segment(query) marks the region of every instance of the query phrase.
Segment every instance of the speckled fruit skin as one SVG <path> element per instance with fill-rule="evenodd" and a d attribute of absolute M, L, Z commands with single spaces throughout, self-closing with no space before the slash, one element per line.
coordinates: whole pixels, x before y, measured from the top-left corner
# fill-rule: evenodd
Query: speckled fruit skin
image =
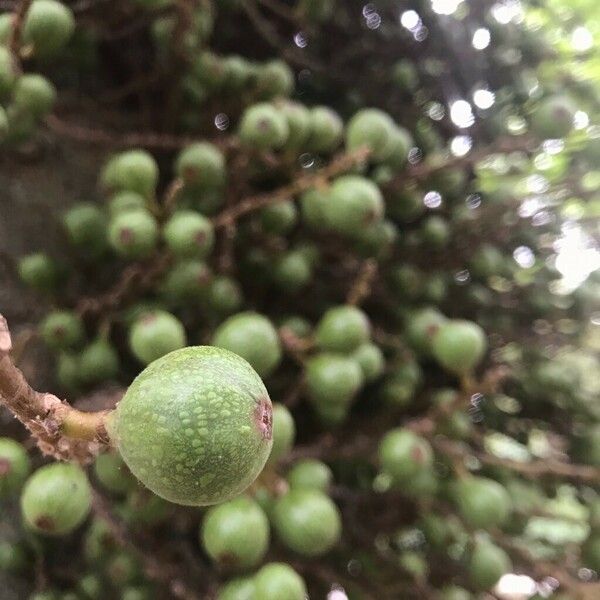
<path fill-rule="evenodd" d="M 21 498 L 21 509 L 25 523 L 34 531 L 47 535 L 63 535 L 71 532 L 85 520 L 91 508 L 91 489 L 85 473 L 81 468 L 73 464 L 59 463 L 52 463 L 37 470 L 26 482 Z"/>
<path fill-rule="evenodd" d="M 273 512 L 273 524 L 281 541 L 288 547 L 298 553 L 307 556 L 318 556 L 326 553 L 336 544 L 340 537 L 342 525 L 339 510 L 330 498 L 319 490 L 311 489 L 293 489 L 276 502 Z"/>
<path fill-rule="evenodd" d="M 464 520 L 474 527 L 483 528 L 500 526 L 508 520 L 512 506 L 511 499 L 504 487 L 491 479 L 480 477 L 468 477 L 455 483 L 453 491 L 454 499 Z"/>
<path fill-rule="evenodd" d="M 270 453 L 272 444 L 272 405 L 266 389 L 259 376 L 245 360 L 229 351 L 213 347 L 199 346 L 177 350 L 150 364 L 132 383 L 108 423 L 109 435 L 134 475 L 149 489 L 166 500 L 183 505 L 209 505 L 226 501 L 241 493 L 260 473 Z"/>
<path fill-rule="evenodd" d="M 284 563 L 269 563 L 258 571 L 254 578 L 255 588 L 255 598 L 262 600 L 304 600 L 307 595 L 306 586 L 303 579 L 288 565 Z"/>
<path fill-rule="evenodd" d="M 475 323 L 463 320 L 452 320 L 441 325 L 434 337 L 432 346 L 433 354 L 439 363 L 447 370 L 458 375 L 469 373 L 477 366 L 486 351 L 487 343 L 484 331 Z"/>
<path fill-rule="evenodd" d="M 0 440 L 0 498 L 3 498 L 16 491 L 22 486 L 30 470 L 30 461 L 27 452 L 23 446 L 11 438 L 2 437 Z"/>
<path fill-rule="evenodd" d="M 269 522 L 262 508 L 254 501 L 247 497 L 239 497 L 210 509 L 206 514 L 203 521 L 201 532 L 201 538 L 202 544 L 209 556 L 223 567 L 227 569 L 238 570 L 252 568 L 259 564 L 268 549 L 270 533 Z"/>
<path fill-rule="evenodd" d="M 512 570 L 512 563 L 505 551 L 489 541 L 479 541 L 476 544 L 471 555 L 468 568 L 470 581 L 474 587 L 480 590 L 486 590 L 491 588 L 495 585 L 502 575 Z"/>

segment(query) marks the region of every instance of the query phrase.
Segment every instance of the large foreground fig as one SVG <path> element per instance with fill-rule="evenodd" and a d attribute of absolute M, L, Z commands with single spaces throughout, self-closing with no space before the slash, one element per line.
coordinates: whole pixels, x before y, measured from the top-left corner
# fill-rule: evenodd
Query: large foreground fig
<path fill-rule="evenodd" d="M 260 473 L 270 453 L 272 444 L 272 405 L 266 389 L 258 375 L 246 361 L 232 352 L 214 347 L 200 346 L 176 350 L 150 364 L 134 381 L 117 407 L 108 424 L 110 437 L 130 469 L 150 490 L 169 501 L 186 505 L 206 505 L 220 503 L 241 493 Z"/>

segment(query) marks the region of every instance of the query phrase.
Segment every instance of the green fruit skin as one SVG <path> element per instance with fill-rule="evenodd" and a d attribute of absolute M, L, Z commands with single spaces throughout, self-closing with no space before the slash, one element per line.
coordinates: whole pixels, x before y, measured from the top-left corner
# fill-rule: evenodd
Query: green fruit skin
<path fill-rule="evenodd" d="M 277 501 L 273 510 L 273 525 L 281 541 L 288 547 L 296 552 L 305 556 L 319 556 L 329 551 L 338 541 L 341 535 L 341 517 L 337 507 L 328 496 L 315 489 L 293 489 Z"/>
<path fill-rule="evenodd" d="M 267 62 L 261 65 L 257 73 L 257 77 L 256 86 L 261 98 L 270 99 L 279 96 L 289 96 L 293 91 L 295 83 L 294 78 L 294 74 L 286 62 L 276 59 Z"/>
<path fill-rule="evenodd" d="M 297 211 L 295 205 L 292 201 L 282 201 L 263 208 L 260 214 L 260 222 L 263 229 L 268 233 L 279 234 L 283 235 L 291 230 L 294 226 L 297 220 Z"/>
<path fill-rule="evenodd" d="M 58 356 L 56 366 L 56 380 L 65 390 L 71 392 L 80 390 L 81 383 L 79 367 L 79 354 L 74 351 L 62 351 Z"/>
<path fill-rule="evenodd" d="M 138 526 L 142 527 L 153 526 L 168 520 L 171 514 L 172 505 L 160 497 L 143 487 L 138 486 L 128 494 L 123 510 L 122 517 L 132 526 Z"/>
<path fill-rule="evenodd" d="M 49 313 L 40 325 L 40 333 L 47 346 L 53 349 L 65 349 L 74 347 L 81 342 L 84 336 L 83 325 L 78 316 L 71 312 L 65 311 L 57 311 Z"/>
<path fill-rule="evenodd" d="M 289 133 L 285 148 L 296 149 L 302 148 L 306 143 L 307 139 L 310 134 L 311 114 L 308 108 L 301 104 L 293 101 L 286 100 L 278 103 L 277 107 L 286 119 L 288 127 Z"/>
<path fill-rule="evenodd" d="M 161 284 L 160 291 L 161 296 L 167 305 L 176 307 L 185 306 L 194 306 L 199 302 L 204 303 L 209 292 L 213 277 L 211 269 L 202 261 L 198 259 L 184 259 L 172 266 L 166 274 Z"/>
<path fill-rule="evenodd" d="M 86 574 L 80 579 L 78 587 L 85 597 L 93 600 L 100 599 L 102 595 L 102 591 L 103 583 L 99 576 L 93 573 Z"/>
<path fill-rule="evenodd" d="M 75 29 L 75 21 L 72 11 L 60 2 L 53 0 L 35 0 L 27 12 L 23 26 L 23 41 L 27 45 L 32 43 L 36 57 L 46 58 L 55 54 L 65 46 L 71 37 Z"/>
<path fill-rule="evenodd" d="M 365 146 L 370 149 L 372 159 L 378 161 L 383 161 L 388 157 L 393 149 L 393 133 L 396 126 L 392 118 L 384 112 L 377 109 L 364 109 L 357 112 L 349 121 L 346 132 L 346 143 L 348 150 L 352 151 Z"/>
<path fill-rule="evenodd" d="M 21 498 L 21 509 L 25 523 L 34 531 L 47 535 L 64 535 L 70 533 L 85 520 L 91 508 L 91 489 L 85 473 L 75 464 L 53 463 L 37 470 L 26 482 Z"/>
<path fill-rule="evenodd" d="M 446 317 L 434 308 L 428 307 L 413 312 L 409 317 L 405 330 L 406 337 L 408 342 L 414 350 L 423 356 L 431 356 L 433 338 L 441 325 L 447 321 Z"/>
<path fill-rule="evenodd" d="M 365 382 L 371 382 L 378 378 L 383 372 L 385 365 L 385 359 L 383 353 L 379 347 L 371 343 L 363 343 L 353 352 L 352 357 L 359 365 L 362 371 Z"/>
<path fill-rule="evenodd" d="M 4 498 L 18 491 L 24 483 L 30 471 L 31 466 L 29 457 L 24 447 L 16 441 L 10 438 L 4 437 L 0 437 L 0 498 Z"/>
<path fill-rule="evenodd" d="M 111 158 L 104 168 L 102 175 L 103 185 L 113 192 L 122 191 L 131 191 L 139 194 L 146 198 L 150 198 L 154 195 L 158 181 L 159 175 L 158 167 L 153 157 L 148 153 L 142 150 L 131 150 L 119 154 Z"/>
<path fill-rule="evenodd" d="M 33 289 L 43 292 L 47 292 L 54 291 L 60 277 L 59 269 L 55 261 L 50 257 L 43 253 L 35 253 L 22 257 L 19 261 L 18 268 L 19 276 L 24 283 Z"/>
<path fill-rule="evenodd" d="M 99 207 L 90 203 L 84 202 L 76 205 L 69 209 L 64 216 L 63 221 L 69 242 L 78 248 L 82 253 L 84 257 L 96 258 L 103 254 L 107 247 L 107 225 L 105 216 Z"/>
<path fill-rule="evenodd" d="M 329 353 L 320 353 L 309 359 L 306 364 L 306 378 L 309 397 L 317 405 L 325 404 L 346 405 L 351 402 L 353 398 L 363 384 L 362 370 L 356 361 L 345 356 Z"/>
<path fill-rule="evenodd" d="M 370 180 L 357 175 L 346 175 L 334 180 L 329 191 L 327 201 L 323 203 L 322 210 L 326 225 L 335 231 L 350 237 L 359 236 L 365 227 L 380 220 L 384 213 L 383 197 L 378 187 Z"/>
<path fill-rule="evenodd" d="M 339 145 L 343 136 L 343 121 L 337 113 L 328 107 L 318 106 L 310 110 L 310 132 L 307 145 L 310 150 L 321 153 L 329 153 L 336 149 Z"/>
<path fill-rule="evenodd" d="M 106 566 L 106 573 L 110 581 L 117 587 L 121 587 L 133 583 L 139 577 L 140 571 L 140 566 L 137 559 L 133 555 L 126 551 L 119 551 L 110 558 Z"/>
<path fill-rule="evenodd" d="M 368 341 L 370 333 L 370 324 L 368 318 L 362 310 L 353 306 L 339 306 L 327 310 L 318 324 L 316 331 L 316 341 L 320 348 L 331 351 L 346 353 L 354 351 L 362 344 Z"/>
<path fill-rule="evenodd" d="M 265 600 L 305 600 L 307 593 L 306 586 L 303 579 L 288 565 L 284 563 L 268 563 L 259 570 L 254 578 L 256 599 Z"/>
<path fill-rule="evenodd" d="M 48 113 L 52 108 L 56 99 L 56 91 L 53 85 L 43 76 L 36 74 L 24 74 L 16 82 L 13 92 L 13 102 L 15 106 L 32 114 L 34 117 L 39 118 Z"/>
<path fill-rule="evenodd" d="M 155 250 L 159 235 L 158 224 L 150 212 L 146 210 L 135 210 L 117 213 L 110 222 L 108 230 L 108 238 L 113 249 L 121 256 L 131 259 L 139 259 L 148 257 Z"/>
<path fill-rule="evenodd" d="M 116 453 L 104 453 L 97 457 L 94 464 L 94 472 L 99 482 L 106 490 L 119 495 L 124 495 L 135 487 L 136 483 L 120 456 Z"/>
<path fill-rule="evenodd" d="M 85 348 L 82 351 L 79 361 L 79 375 L 82 382 L 89 383 L 97 383 L 112 380 L 119 374 L 119 358 L 114 346 L 104 339 L 97 339 Z"/>
<path fill-rule="evenodd" d="M 460 320 L 452 320 L 442 325 L 434 336 L 432 349 L 435 357 L 444 368 L 453 373 L 459 375 L 471 372 L 481 360 L 486 350 L 487 343 L 484 331 L 474 322 Z"/>
<path fill-rule="evenodd" d="M 216 600 L 255 600 L 256 598 L 255 583 L 252 577 L 234 579 L 228 582 L 221 587 Z"/>
<path fill-rule="evenodd" d="M 205 258 L 212 250 L 214 243 L 214 231 L 212 225 L 208 219 L 195 211 L 187 210 L 182 210 L 175 213 L 164 226 L 163 235 L 168 248 L 175 256 L 185 258 Z"/>
<path fill-rule="evenodd" d="M 386 404 L 397 407 L 402 408 L 410 404 L 414 398 L 416 390 L 421 383 L 422 377 L 421 370 L 417 362 L 410 361 L 394 367 L 391 371 L 385 378 L 380 389 L 380 397 Z"/>
<path fill-rule="evenodd" d="M 130 586 L 123 589 L 121 596 L 121 600 L 152 600 L 155 598 L 155 594 L 152 589 L 148 587 L 138 586 Z"/>
<path fill-rule="evenodd" d="M 473 527 L 482 528 L 501 526 L 507 522 L 510 516 L 512 508 L 511 498 L 505 488 L 497 482 L 487 478 L 479 477 L 469 477 L 454 483 L 453 497 L 463 519 Z"/>
<path fill-rule="evenodd" d="M 546 139 L 563 138 L 570 132 L 573 127 L 573 121 L 575 113 L 577 109 L 569 99 L 560 97 L 550 97 L 540 103 L 531 116 L 531 128 L 534 133 L 540 137 Z"/>
<path fill-rule="evenodd" d="M 91 522 L 85 534 L 83 544 L 83 553 L 87 563 L 95 566 L 103 562 L 114 550 L 118 546 L 106 522 L 98 518 L 94 518 Z"/>
<path fill-rule="evenodd" d="M 333 428 L 343 423 L 348 417 L 350 410 L 348 404 L 343 403 L 339 404 L 333 403 L 316 403 L 314 406 L 315 413 L 320 423 L 329 428 Z"/>
<path fill-rule="evenodd" d="M 471 600 L 472 596 L 468 591 L 461 587 L 452 585 L 443 588 L 440 592 L 439 596 L 439 600 Z"/>
<path fill-rule="evenodd" d="M 482 541 L 476 543 L 475 547 L 471 555 L 468 567 L 469 577 L 473 586 L 479 590 L 487 590 L 493 587 L 504 574 L 511 572 L 513 566 L 511 561 L 506 552 L 494 544 L 488 541 Z"/>
<path fill-rule="evenodd" d="M 208 505 L 225 501 L 241 493 L 260 473 L 270 453 L 272 444 L 272 408 L 270 398 L 260 378 L 246 361 L 229 351 L 213 347 L 199 346 L 177 350 L 152 363 L 132 383 L 108 423 L 109 435 L 133 474 L 154 493 L 171 502 L 187 505 Z"/>
<path fill-rule="evenodd" d="M 239 570 L 252 568 L 259 564 L 263 558 L 269 546 L 270 529 L 268 519 L 260 506 L 249 497 L 240 497 L 211 508 L 205 515 L 201 531 L 201 538 L 202 544 L 209 556 L 223 567 L 228 569 Z"/>
<path fill-rule="evenodd" d="M 587 539 L 582 548 L 582 559 L 581 561 L 582 565 L 593 570 L 597 573 L 600 572 L 600 535 L 597 533 L 592 533 L 588 539 Z"/>
<path fill-rule="evenodd" d="M 247 109 L 242 116 L 239 128 L 239 135 L 241 140 L 244 145 L 257 148 L 261 150 L 276 149 L 282 147 L 287 141 L 289 134 L 289 128 L 285 117 L 276 108 L 269 104 L 261 103 L 252 106 Z"/>
<path fill-rule="evenodd" d="M 28 566 L 29 561 L 26 547 L 22 542 L 8 541 L 0 541 L 0 572 L 9 572 L 7 573 L 15 574 L 23 572 Z"/>
<path fill-rule="evenodd" d="M 315 459 L 305 459 L 296 463 L 290 470 L 287 475 L 287 480 L 291 489 L 313 489 L 325 492 L 333 482 L 333 474 L 331 470 L 327 465 L 320 461 Z"/>
<path fill-rule="evenodd" d="M 226 276 L 217 276 L 212 281 L 208 290 L 208 301 L 212 309 L 221 314 L 228 314 L 238 310 L 243 301 L 243 293 L 238 283 L 234 280 Z"/>
<path fill-rule="evenodd" d="M 329 20 L 334 13 L 335 5 L 335 0 L 300 0 L 298 8 L 302 15 L 309 20 L 317 22 L 324 22 Z"/>
<path fill-rule="evenodd" d="M 271 463 L 275 462 L 288 453 L 292 448 L 295 440 L 296 428 L 293 417 L 287 408 L 283 405 L 278 403 L 273 403 L 273 441 L 271 453 L 268 460 Z"/>
<path fill-rule="evenodd" d="M 307 285 L 312 278 L 312 269 L 309 261 L 302 251 L 296 250 L 282 255 L 275 263 L 272 274 L 274 282 L 281 289 L 289 293 L 293 293 L 301 289 Z"/>
<path fill-rule="evenodd" d="M 185 180 L 186 185 L 203 190 L 218 188 L 222 187 L 225 181 L 225 173 L 226 169 L 225 160 L 220 150 L 215 146 L 209 143 L 200 142 L 192 145 L 182 150 L 176 161 L 176 173 Z"/>
<path fill-rule="evenodd" d="M 147 208 L 147 202 L 145 198 L 136 192 L 123 191 L 114 195 L 109 201 L 108 210 L 111 217 L 114 217 L 120 213 L 138 209 L 142 210 Z"/>
<path fill-rule="evenodd" d="M 234 352 L 249 362 L 261 377 L 268 377 L 278 366 L 282 357 L 282 351 L 277 331 L 269 319 L 262 315 L 252 312 L 242 312 L 230 317 L 221 324 L 214 333 L 212 345 Z"/>
<path fill-rule="evenodd" d="M 143 314 L 132 326 L 129 333 L 129 345 L 133 355 L 145 365 L 165 355 L 186 345 L 186 335 L 184 327 L 178 319 L 171 314 L 165 311 L 156 310 Z"/>
<path fill-rule="evenodd" d="M 17 76 L 11 52 L 5 46 L 0 46 L 0 97 L 7 96 L 13 89 Z"/>
<path fill-rule="evenodd" d="M 433 462 L 433 453 L 429 444 L 426 440 L 408 430 L 398 428 L 386 433 L 379 446 L 379 458 L 383 470 L 388 473 L 397 481 L 404 481 L 409 480 L 421 472 L 430 468 Z"/>

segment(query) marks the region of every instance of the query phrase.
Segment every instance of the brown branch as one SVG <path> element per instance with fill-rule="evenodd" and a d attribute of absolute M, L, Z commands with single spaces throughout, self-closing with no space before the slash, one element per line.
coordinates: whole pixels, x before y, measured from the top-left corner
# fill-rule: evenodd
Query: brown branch
<path fill-rule="evenodd" d="M 376 276 L 378 267 L 377 262 L 375 259 L 370 258 L 363 261 L 359 269 L 356 277 L 348 293 L 346 301 L 347 304 L 358 306 L 370 295 L 373 282 Z"/>
<path fill-rule="evenodd" d="M 494 466 L 501 466 L 530 477 L 540 477 L 551 476 L 582 481 L 589 483 L 600 483 L 600 468 L 587 465 L 581 465 L 553 460 L 540 460 L 525 462 L 503 458 L 478 450 L 470 448 L 466 450 L 462 445 L 442 437 L 436 437 L 430 441 L 434 447 L 443 454 L 460 458 L 468 456 L 475 456 L 481 463 Z"/>
<path fill-rule="evenodd" d="M 19 71 L 21 70 L 20 59 L 20 53 L 21 35 L 26 15 L 31 5 L 33 0 L 20 0 L 19 4 L 17 5 L 13 15 L 13 19 L 10 37 L 9 38 L 8 45 L 13 57 L 15 64 Z"/>
<path fill-rule="evenodd" d="M 67 122 L 53 114 L 46 117 L 45 123 L 50 130 L 57 135 L 80 142 L 116 147 L 140 147 L 157 150 L 177 150 L 198 141 L 199 137 L 175 135 L 165 133 L 147 132 L 128 132 L 108 131 L 104 129 L 94 128 Z M 224 150 L 234 149 L 238 143 L 233 137 L 221 136 L 210 141 Z"/>
<path fill-rule="evenodd" d="M 213 223 L 216 227 L 223 227 L 234 222 L 243 215 L 253 212 L 271 204 L 283 201 L 300 194 L 314 187 L 325 184 L 332 178 L 349 170 L 354 166 L 366 160 L 370 152 L 369 148 L 361 148 L 353 152 L 341 154 L 333 159 L 331 163 L 319 171 L 304 175 L 300 174 L 294 181 L 273 191 L 245 198 L 233 207 L 226 209 L 214 218 Z"/>
<path fill-rule="evenodd" d="M 444 160 L 433 162 L 429 162 L 425 161 L 408 167 L 405 171 L 397 176 L 389 183 L 385 187 L 389 189 L 405 184 L 407 179 L 419 181 L 425 180 L 434 174 L 447 168 L 472 166 L 475 165 L 488 156 L 497 153 L 506 153 L 518 151 L 533 151 L 539 142 L 527 136 L 520 136 L 518 137 L 508 137 L 502 138 L 494 144 L 473 151 L 464 156 L 457 157 L 453 156 Z"/>
<path fill-rule="evenodd" d="M 517 555 L 523 561 L 530 565 L 535 573 L 542 577 L 550 577 L 559 582 L 561 588 L 571 593 L 573 600 L 595 600 L 600 597 L 600 582 L 584 582 L 579 580 L 574 577 L 562 566 L 548 562 L 540 561 L 531 555 L 530 551 L 506 535 L 496 530 L 493 534 L 494 540 L 502 546 L 510 553 Z"/>
<path fill-rule="evenodd" d="M 240 5 L 256 30 L 274 49 L 278 50 L 287 61 L 300 67 L 307 68 L 319 73 L 323 73 L 327 70 L 321 65 L 305 55 L 294 47 L 287 44 L 285 40 L 282 40 L 270 21 L 263 16 L 253 1 L 249 0 L 243 0 Z"/>
<path fill-rule="evenodd" d="M 61 460 L 75 460 L 81 463 L 89 462 L 109 443 L 104 424 L 107 411 L 88 413 L 78 411 L 52 394 L 35 391 L 26 380 L 23 374 L 14 364 L 10 356 L 12 347 L 11 338 L 6 319 L 0 314 L 0 400 L 29 431 L 36 440 L 38 446 L 43 453 Z"/>
<path fill-rule="evenodd" d="M 164 273 L 171 261 L 171 256 L 165 252 L 157 252 L 155 256 L 147 261 L 131 264 L 122 271 L 118 280 L 112 288 L 103 294 L 86 297 L 81 299 L 76 306 L 76 312 L 81 316 L 92 315 L 96 316 L 119 309 L 124 302 L 135 294 L 142 293 L 152 287 L 157 279 Z"/>

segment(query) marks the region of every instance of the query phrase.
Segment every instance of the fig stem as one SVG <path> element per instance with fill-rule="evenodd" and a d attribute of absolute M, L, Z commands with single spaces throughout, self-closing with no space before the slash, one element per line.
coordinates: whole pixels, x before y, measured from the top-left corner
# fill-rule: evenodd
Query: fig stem
<path fill-rule="evenodd" d="M 31 387 L 22 372 L 16 366 L 11 358 L 12 340 L 6 319 L 0 313 L 0 400 L 31 433 L 43 453 L 60 460 L 74 460 L 81 463 L 90 462 L 108 443 L 108 437 L 104 424 L 109 411 L 104 411 L 85 413 L 74 408 L 51 393 L 38 392 Z"/>

